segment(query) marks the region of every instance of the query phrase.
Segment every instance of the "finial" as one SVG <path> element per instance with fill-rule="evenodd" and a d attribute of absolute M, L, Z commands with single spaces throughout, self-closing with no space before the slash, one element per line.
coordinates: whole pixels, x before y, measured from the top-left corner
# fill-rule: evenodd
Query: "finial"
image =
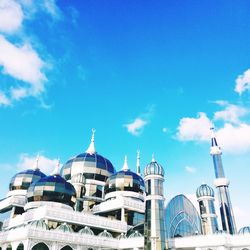
<path fill-rule="evenodd" d="M 206 185 L 206 182 L 203 180 L 201 184 L 204 185 Z"/>
<path fill-rule="evenodd" d="M 60 175 L 60 160 L 58 157 L 57 163 L 54 170 L 51 175 Z"/>
<path fill-rule="evenodd" d="M 96 130 L 93 128 L 92 129 L 92 135 L 91 142 L 87 150 L 86 149 L 86 153 L 92 154 L 91 155 L 96 153 L 94 142 L 94 138 Z"/>
<path fill-rule="evenodd" d="M 127 159 L 127 155 L 125 155 L 124 164 L 122 170 L 126 171 L 129 170 Z"/>
<path fill-rule="evenodd" d="M 156 162 L 155 157 L 153 152 L 152 157 L 152 162 Z"/>
<path fill-rule="evenodd" d="M 38 154 L 35 161 L 33 166 L 33 170 L 38 170 L 39 169 L 38 164 L 40 156 L 39 154 Z"/>
<path fill-rule="evenodd" d="M 141 175 L 140 170 L 140 152 L 141 151 L 137 150 L 137 165 L 136 163 L 137 173 L 139 175 Z"/>

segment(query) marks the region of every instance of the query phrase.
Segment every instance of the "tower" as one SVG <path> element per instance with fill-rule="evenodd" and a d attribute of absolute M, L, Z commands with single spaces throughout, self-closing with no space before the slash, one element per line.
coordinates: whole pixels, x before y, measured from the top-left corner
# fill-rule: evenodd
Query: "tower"
<path fill-rule="evenodd" d="M 233 213 L 232 206 L 230 199 L 229 191 L 228 187 L 230 182 L 229 181 L 225 176 L 221 158 L 222 152 L 220 147 L 218 146 L 216 138 L 214 132 L 214 128 L 211 128 L 212 133 L 211 140 L 211 148 L 210 153 L 213 159 L 214 168 L 215 174 L 215 178 L 214 185 L 216 186 L 218 193 L 219 206 L 220 210 L 222 225 L 222 229 L 227 232 L 231 234 L 235 234 L 237 231 Z"/>
<path fill-rule="evenodd" d="M 197 200 L 199 204 L 202 227 L 202 230 L 203 234 L 207 235 L 208 234 L 214 234 L 218 229 L 217 216 L 215 212 L 214 201 L 214 192 L 212 188 L 206 184 L 202 184 L 197 190 L 196 192 Z"/>
<path fill-rule="evenodd" d="M 144 172 L 145 178 L 144 178 L 146 189 L 146 206 L 145 213 L 144 236 L 144 250 L 162 250 L 166 249 L 165 237 L 164 204 L 163 188 L 164 176 L 164 170 L 162 166 L 156 162 L 153 155 L 151 162 L 146 166 Z"/>

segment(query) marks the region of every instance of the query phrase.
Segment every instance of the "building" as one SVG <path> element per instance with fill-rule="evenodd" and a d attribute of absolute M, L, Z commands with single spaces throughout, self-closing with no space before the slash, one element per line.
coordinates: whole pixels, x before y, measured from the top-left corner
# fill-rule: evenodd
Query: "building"
<path fill-rule="evenodd" d="M 230 228 L 236 228 L 234 224 L 226 225 L 222 224 L 222 230 L 218 230 L 217 217 L 214 208 L 214 191 L 210 186 L 203 184 L 196 191 L 200 212 L 196 210 L 193 204 L 182 194 L 175 196 L 164 208 L 164 196 L 163 183 L 165 179 L 163 167 L 153 158 L 144 170 L 144 179 L 140 171 L 140 156 L 138 151 L 137 158 L 136 173 L 130 170 L 126 156 L 122 169 L 117 172 L 110 161 L 96 152 L 94 142 L 94 129 L 91 142 L 86 152 L 79 154 L 66 162 L 60 170 L 59 161 L 52 174 L 47 176 L 40 171 L 38 158 L 33 168 L 18 173 L 11 179 L 8 193 L 0 202 L 0 212 L 2 220 L 0 224 L 0 250 L 44 250 L 62 250 L 127 249 L 153 249 L 220 250 L 228 249 L 235 250 L 243 250 L 250 249 L 250 227 L 241 228 L 238 233 Z M 225 193 L 229 196 L 228 185 L 223 174 L 216 176 L 216 185 L 222 210 L 221 217 L 227 224 L 233 217 L 233 213 L 230 200 L 222 197 Z M 217 172 L 222 172 L 221 151 L 213 134 L 211 152 Z"/>

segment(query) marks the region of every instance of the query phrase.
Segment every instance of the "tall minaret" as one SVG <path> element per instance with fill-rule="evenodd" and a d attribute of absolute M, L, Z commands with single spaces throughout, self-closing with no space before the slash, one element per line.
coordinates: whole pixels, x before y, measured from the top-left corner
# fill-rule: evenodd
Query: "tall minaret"
<path fill-rule="evenodd" d="M 215 178 L 214 184 L 216 187 L 218 191 L 218 195 L 220 211 L 223 230 L 229 232 L 227 233 L 233 234 L 237 233 L 235 221 L 231 203 L 230 198 L 229 191 L 228 187 L 230 182 L 229 181 L 225 176 L 224 172 L 221 158 L 222 152 L 220 147 L 218 146 L 214 131 L 214 128 L 211 128 L 212 135 L 211 136 L 211 148 L 210 153 L 213 159 L 214 168 L 215 174 L 216 180 Z"/>
<path fill-rule="evenodd" d="M 136 169 L 136 173 L 139 175 L 141 175 L 140 166 L 140 152 L 141 151 L 137 150 L 137 154 Z"/>
<path fill-rule="evenodd" d="M 164 178 L 164 170 L 162 166 L 158 164 L 153 156 L 151 161 L 146 167 L 144 171 L 145 178 L 144 178 L 146 190 L 146 206 L 145 213 L 144 236 L 144 250 L 162 250 L 166 249 L 165 234 L 164 206 L 163 186 Z"/>

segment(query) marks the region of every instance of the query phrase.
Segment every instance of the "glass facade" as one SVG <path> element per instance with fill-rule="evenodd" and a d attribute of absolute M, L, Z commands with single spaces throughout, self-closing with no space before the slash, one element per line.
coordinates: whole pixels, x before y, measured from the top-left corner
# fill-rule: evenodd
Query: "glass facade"
<path fill-rule="evenodd" d="M 30 186 L 27 192 L 27 196 L 28 202 L 37 201 L 50 201 L 59 202 L 70 206 L 73 207 L 75 203 L 76 192 L 72 184 L 71 184 L 59 175 L 54 175 L 46 177 L 45 177 L 34 183 L 30 185 Z"/>
<path fill-rule="evenodd" d="M 191 201 L 187 199 L 184 195 L 178 195 L 173 198 L 168 204 L 166 210 L 165 218 L 166 220 L 166 237 L 168 238 L 181 237 L 193 235 L 197 234 L 201 234 L 201 222 L 200 217 L 197 211 Z"/>
<path fill-rule="evenodd" d="M 133 172 L 129 170 L 126 171 L 122 170 L 113 175 L 109 177 L 105 185 L 104 193 L 106 194 L 111 192 L 118 191 L 131 191 L 143 194 L 145 192 L 145 188 L 144 181 L 140 176 Z"/>
<path fill-rule="evenodd" d="M 43 173 L 38 169 L 34 170 L 30 169 L 18 173 L 12 177 L 12 178 L 9 185 L 9 189 L 10 191 L 15 190 L 27 190 L 31 184 L 32 183 L 37 181 L 46 176 L 44 173 Z"/>
<path fill-rule="evenodd" d="M 96 180 L 105 182 L 109 176 L 115 173 L 115 170 L 111 162 L 105 158 L 98 154 L 96 154 L 82 153 L 73 158 L 66 162 L 62 169 L 62 174 L 66 180 L 70 180 L 72 176 L 82 173 L 86 179 Z"/>

